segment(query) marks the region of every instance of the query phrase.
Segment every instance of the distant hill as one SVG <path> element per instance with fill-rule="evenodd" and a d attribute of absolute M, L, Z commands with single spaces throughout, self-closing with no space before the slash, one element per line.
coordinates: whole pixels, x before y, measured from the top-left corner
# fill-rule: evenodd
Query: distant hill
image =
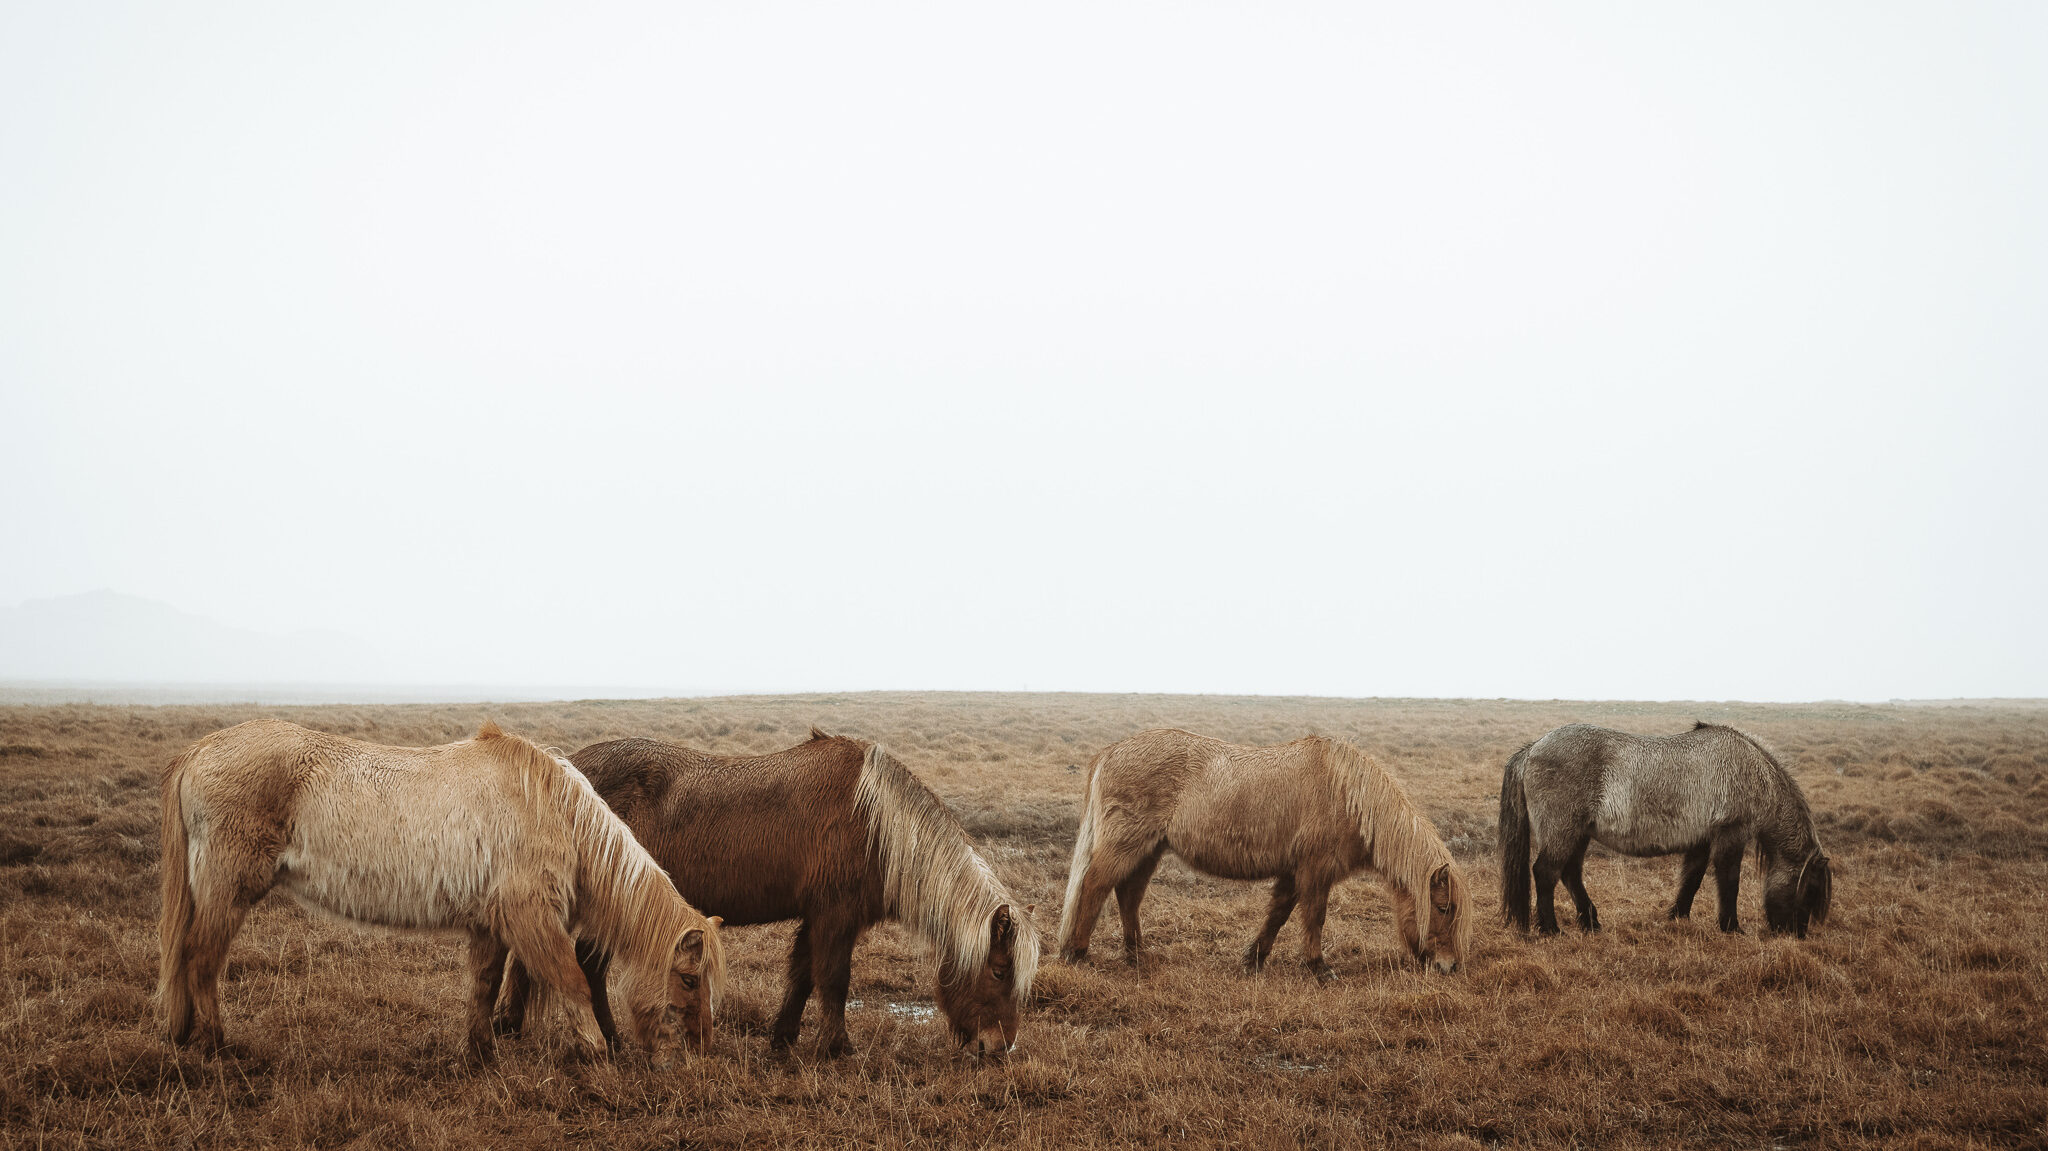
<path fill-rule="evenodd" d="M 353 637 L 325 630 L 276 635 L 227 626 L 158 601 L 102 590 L 76 595 L 26 601 L 17 608 L 0 608 L 0 679 L 109 681 L 165 683 L 339 683 L 380 681 L 390 678 L 377 649 Z"/>

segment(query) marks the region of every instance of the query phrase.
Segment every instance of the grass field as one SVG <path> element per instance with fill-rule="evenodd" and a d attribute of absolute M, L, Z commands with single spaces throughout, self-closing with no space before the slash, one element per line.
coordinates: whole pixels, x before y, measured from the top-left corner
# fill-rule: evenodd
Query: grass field
<path fill-rule="evenodd" d="M 2048 1141 L 2048 988 L 2048 705 L 1749 705 L 970 694 L 875 695 L 455 706 L 0 706 L 0 1143 L 26 1147 L 420 1146 L 424 1147 L 957 1145 L 1519 1146 L 2038 1146 Z M 464 945 L 450 938 L 365 933 L 308 916 L 280 897 L 259 907 L 234 945 L 222 997 L 235 1057 L 205 1060 L 156 1039 L 149 997 L 156 971 L 157 769 L 191 739 L 260 714 L 385 743 L 430 744 L 468 736 L 483 718 L 566 750 L 630 734 L 749 754 L 794 744 L 812 726 L 883 741 L 949 802 L 1010 886 L 1032 901 L 1048 952 L 1016 1057 L 983 1063 L 956 1056 L 931 1012 L 931 965 L 896 927 L 874 931 L 855 955 L 852 1059 L 772 1058 L 766 1038 L 791 927 L 731 930 L 735 979 L 711 1054 L 658 1072 L 642 1061 L 568 1063 L 560 1020 L 546 1020 L 481 1072 L 462 1063 Z M 1265 975 L 1248 978 L 1236 965 L 1265 908 L 1265 889 L 1163 865 L 1144 906 L 1149 955 L 1139 971 L 1119 963 L 1113 911 L 1098 932 L 1091 967 L 1050 960 L 1085 763 L 1100 746 L 1150 726 L 1178 726 L 1249 744 L 1320 732 L 1361 745 L 1400 777 L 1463 862 L 1480 916 L 1466 970 L 1442 977 L 1404 961 L 1377 885 L 1362 877 L 1336 889 L 1325 940 L 1340 981 L 1319 986 L 1295 961 L 1298 930 L 1290 923 Z M 1644 733 L 1678 731 L 1697 718 L 1737 724 L 1771 742 L 1806 789 L 1836 868 L 1835 917 L 1807 941 L 1759 937 L 1760 897 L 1746 868 L 1742 936 L 1713 930 L 1711 882 L 1689 924 L 1664 921 L 1678 860 L 1628 860 L 1593 851 L 1586 875 L 1606 930 L 1529 940 L 1498 926 L 1493 832 L 1500 767 L 1513 749 L 1558 724 L 1582 720 Z"/>

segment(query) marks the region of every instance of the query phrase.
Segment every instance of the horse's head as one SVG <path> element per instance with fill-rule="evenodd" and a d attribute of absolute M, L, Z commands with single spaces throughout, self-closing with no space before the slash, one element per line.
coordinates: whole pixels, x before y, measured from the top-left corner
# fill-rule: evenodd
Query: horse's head
<path fill-rule="evenodd" d="M 1767 925 L 1772 931 L 1793 932 L 1799 938 L 1805 938 L 1809 926 L 1825 924 L 1831 906 L 1832 882 L 1829 859 L 1816 848 L 1796 867 L 1788 865 L 1775 869 L 1767 876 L 1764 905 Z"/>
<path fill-rule="evenodd" d="M 1427 895 L 1427 928 L 1423 934 L 1419 956 L 1445 974 L 1455 972 L 1462 963 L 1469 938 L 1469 921 L 1466 911 L 1462 878 L 1454 864 L 1447 863 L 1438 867 L 1430 876 Z"/>
<path fill-rule="evenodd" d="M 942 963 L 936 994 L 937 1004 L 946 1016 L 953 1036 L 961 1046 L 979 1055 L 1002 1054 L 1013 1048 L 1018 1030 L 1019 1004 L 1024 992 L 1018 985 L 1019 926 L 1007 904 L 998 907 L 990 917 L 988 958 L 976 971 L 961 973 Z M 1024 912 L 1028 917 L 1033 908 L 1027 907 Z"/>
<path fill-rule="evenodd" d="M 682 1022 L 684 1040 L 689 1049 L 700 1052 L 709 1048 L 715 1011 L 722 997 L 725 969 L 722 941 L 720 937 L 721 916 L 708 917 L 703 928 L 692 927 L 684 932 L 674 948 L 667 977 L 668 1003 L 674 1007 Z"/>

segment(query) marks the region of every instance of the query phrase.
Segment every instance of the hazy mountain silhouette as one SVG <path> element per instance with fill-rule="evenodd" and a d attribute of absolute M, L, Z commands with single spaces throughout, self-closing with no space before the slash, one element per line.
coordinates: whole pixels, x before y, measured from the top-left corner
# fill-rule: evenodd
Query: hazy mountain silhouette
<path fill-rule="evenodd" d="M 101 590 L 77 595 L 30 600 L 15 608 L 0 608 L 0 679 L 118 681 L 165 683 L 339 683 L 376 681 L 387 678 L 379 652 L 359 639 L 332 631 L 304 631 L 280 636 L 227 626 L 157 601 Z"/>

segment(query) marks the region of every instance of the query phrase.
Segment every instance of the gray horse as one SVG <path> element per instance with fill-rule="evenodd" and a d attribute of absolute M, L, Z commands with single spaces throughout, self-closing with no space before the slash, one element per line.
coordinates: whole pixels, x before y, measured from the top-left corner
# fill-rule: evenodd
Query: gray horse
<path fill-rule="evenodd" d="M 1553 888 L 1561 877 L 1574 901 L 1581 929 L 1598 930 L 1598 915 L 1581 878 L 1584 855 L 1591 840 L 1624 854 L 1646 857 L 1684 852 L 1680 886 L 1668 917 L 1687 918 L 1710 859 L 1716 871 L 1720 929 L 1739 932 L 1736 905 L 1742 857 L 1753 839 L 1765 887 L 1764 906 L 1768 928 L 1805 935 L 1809 923 L 1825 923 L 1831 900 L 1831 877 L 1804 795 L 1776 757 L 1756 738 L 1734 728 L 1701 722 L 1685 733 L 1649 738 L 1583 724 L 1561 726 L 1516 752 L 1506 764 L 1501 787 L 1499 824 L 1503 919 L 1524 931 L 1529 928 L 1532 842 L 1537 925 L 1542 933 L 1558 932 Z"/>

